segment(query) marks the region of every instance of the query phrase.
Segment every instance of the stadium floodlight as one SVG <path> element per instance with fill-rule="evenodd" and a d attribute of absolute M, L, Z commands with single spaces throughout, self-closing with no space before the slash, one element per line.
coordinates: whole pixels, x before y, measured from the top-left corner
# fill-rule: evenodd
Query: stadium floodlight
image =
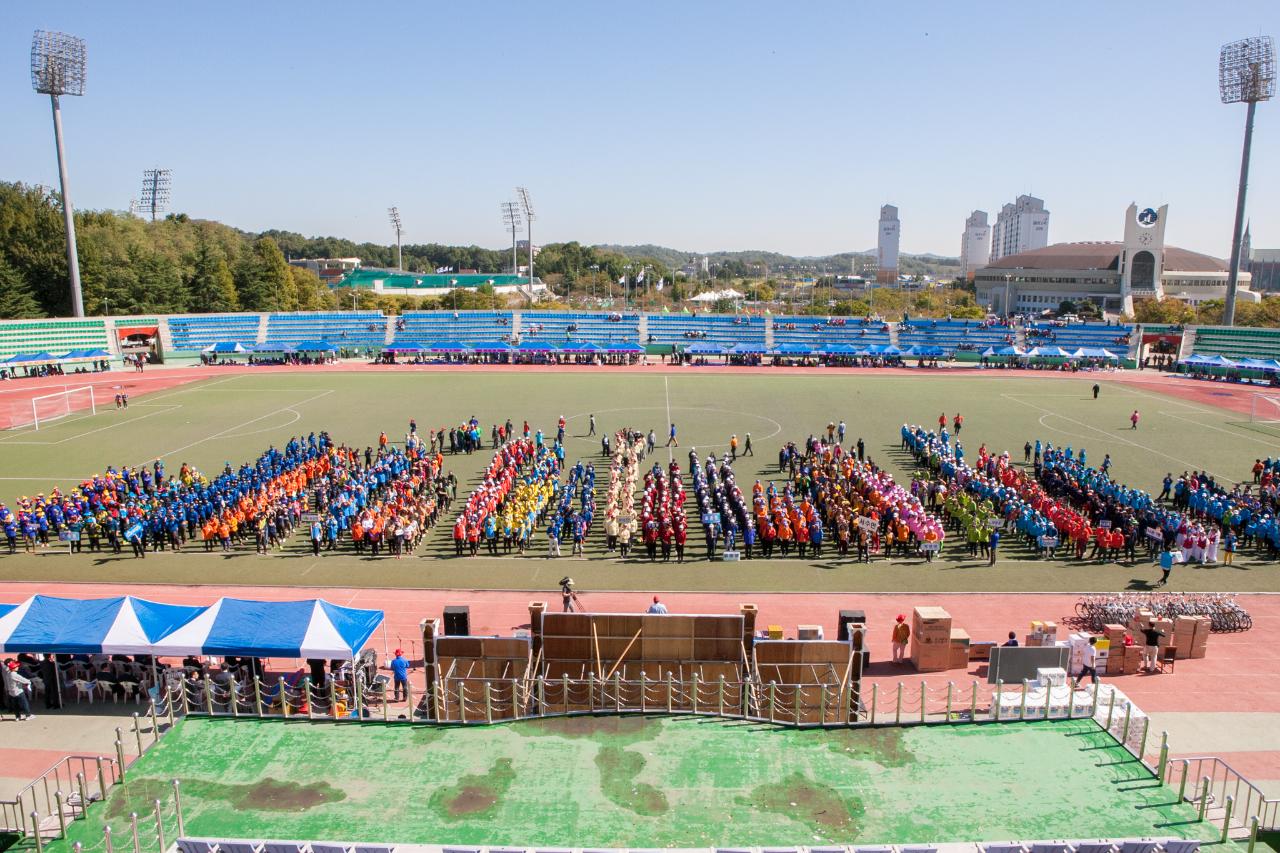
<path fill-rule="evenodd" d="M 517 245 L 516 235 L 521 222 L 521 213 L 517 203 L 508 201 L 501 204 L 501 208 L 503 215 L 503 221 L 506 227 L 510 229 L 512 237 L 513 276 L 518 274 Z"/>
<path fill-rule="evenodd" d="M 67 34 L 37 30 L 33 36 L 31 55 L 31 77 L 34 90 L 38 93 L 50 95 L 53 115 L 55 139 L 61 186 L 62 203 L 67 234 L 67 252 L 73 316 L 84 317 L 84 311 L 74 225 L 74 210 L 69 191 L 69 183 L 63 141 L 59 98 L 63 95 L 83 96 L 86 73 L 86 49 L 84 40 Z"/>
<path fill-rule="evenodd" d="M 532 222 L 535 218 L 535 215 L 528 190 L 524 187 L 517 187 L 516 191 L 519 198 L 521 208 L 526 221 L 528 250 L 528 266 L 529 284 L 531 291 L 533 286 L 534 266 L 534 249 L 532 239 Z"/>
<path fill-rule="evenodd" d="M 151 222 L 156 221 L 157 214 L 167 209 L 170 198 L 171 178 L 171 170 L 155 168 L 144 170 L 142 190 L 139 206 L 142 210 L 149 211 Z"/>
<path fill-rule="evenodd" d="M 402 223 L 398 207 L 392 206 L 388 211 L 390 221 L 396 237 L 397 257 L 397 269 L 403 271 L 401 242 L 402 230 Z"/>
<path fill-rule="evenodd" d="M 1242 248 L 1244 215 L 1255 111 L 1257 103 L 1275 97 L 1276 75 L 1274 42 L 1270 36 L 1258 36 L 1226 44 L 1220 49 L 1219 82 L 1221 101 L 1225 104 L 1247 102 L 1246 122 L 1239 181 L 1223 320 L 1224 325 L 1234 325 L 1235 305 Z"/>

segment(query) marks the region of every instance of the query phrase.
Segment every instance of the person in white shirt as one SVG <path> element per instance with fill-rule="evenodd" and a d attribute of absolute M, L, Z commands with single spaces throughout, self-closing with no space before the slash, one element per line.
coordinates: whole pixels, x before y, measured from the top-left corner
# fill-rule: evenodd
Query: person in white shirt
<path fill-rule="evenodd" d="M 660 601 L 659 597 L 655 595 L 653 598 L 653 602 L 648 608 L 647 613 L 663 615 L 668 614 L 668 608 Z"/>
<path fill-rule="evenodd" d="M 1099 680 L 1096 670 L 1097 658 L 1096 637 L 1090 637 L 1088 644 L 1084 649 L 1083 665 L 1080 673 L 1077 678 L 1077 689 L 1079 688 L 1086 675 L 1090 676 L 1093 684 L 1098 684 Z"/>

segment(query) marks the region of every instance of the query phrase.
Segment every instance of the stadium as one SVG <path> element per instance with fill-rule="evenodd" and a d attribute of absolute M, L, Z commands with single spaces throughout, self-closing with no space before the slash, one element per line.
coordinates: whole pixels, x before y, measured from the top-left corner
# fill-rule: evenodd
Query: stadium
<path fill-rule="evenodd" d="M 1002 211 L 1002 255 L 986 264 L 986 213 L 966 219 L 964 260 L 898 251 L 906 205 L 883 204 L 874 270 L 868 254 L 682 253 L 656 245 L 534 241 L 533 226 L 566 233 L 521 185 L 500 208 L 508 249 L 475 246 L 468 209 L 518 140 L 555 204 L 575 209 L 562 184 L 620 187 L 577 213 L 579 228 L 631 229 L 630 211 L 708 241 L 702 194 L 743 209 L 712 176 L 679 171 L 708 158 L 679 133 L 665 150 L 541 124 L 564 107 L 538 95 L 529 133 L 487 118 L 473 36 L 502 37 L 507 23 L 458 7 L 371 28 L 363 15 L 295 15 L 286 44 L 245 59 L 247 45 L 281 36 L 265 8 L 256 34 L 211 16 L 180 42 L 198 61 L 216 44 L 222 82 L 156 80 L 157 93 L 192 85 L 219 119 L 182 113 L 183 150 L 206 212 L 346 223 L 352 240 L 166 214 L 171 171 L 150 167 L 129 212 L 71 206 L 69 173 L 90 175 L 88 198 L 102 198 L 116 117 L 98 115 L 86 167 L 67 168 L 60 99 L 85 94 L 86 41 L 40 28 L 31 41 L 30 83 L 52 106 L 59 186 L 0 182 L 0 852 L 78 853 L 1146 853 L 1280 851 L 1280 329 L 1266 323 L 1280 304 L 1250 273 L 1245 197 L 1255 107 L 1275 89 L 1271 40 L 1259 36 L 1222 50 L 1222 101 L 1249 106 L 1230 260 L 1164 244 L 1167 205 L 1126 212 L 1124 243 L 1048 242 L 1048 213 L 1038 198 L 1033 229 Z M 366 74 L 441 81 L 439 62 L 453 75 L 420 116 L 371 93 L 362 117 L 358 156 L 333 110 Z M 278 113 L 220 103 L 225 90 L 260 88 L 271 73 L 297 101 L 289 115 L 326 116 L 304 145 L 278 149 Z M 378 185 L 431 199 L 432 243 L 408 243 L 399 205 L 386 210 L 395 243 L 360 242 Z M 527 81 L 634 112 L 630 90 L 539 60 Z M 227 189 L 226 163 L 249 163 L 238 128 L 290 191 Z M 824 196 L 792 156 L 784 195 L 758 190 L 782 216 L 791 193 L 815 206 L 802 229 L 825 229 Z M 334 34 L 380 46 L 372 63 L 315 50 Z M 777 42 L 750 69 L 768 76 L 787 40 L 777 20 L 742 43 Z M 786 84 L 798 115 L 809 85 L 835 98 L 817 66 Z M 773 150 L 746 164 L 726 146 L 718 171 L 769 174 Z M 578 56 L 545 21 L 535 57 Z M 689 62 L 687 93 L 724 89 Z M 716 131 L 730 125 L 717 94 L 701 108 Z M 642 44 L 603 19 L 588 34 Z M 644 193 L 674 188 L 681 201 L 654 209 Z M 689 8 L 681 28 L 722 38 Z M 1041 156 L 1086 158 L 1090 139 Z M 723 64 L 753 92 L 775 85 Z M 806 68 L 825 54 L 808 33 Z M 1210 196 L 1187 169 L 1185 194 Z M 103 78 L 129 79 L 113 56 Z M 925 62 L 937 48 L 902 42 Z"/>

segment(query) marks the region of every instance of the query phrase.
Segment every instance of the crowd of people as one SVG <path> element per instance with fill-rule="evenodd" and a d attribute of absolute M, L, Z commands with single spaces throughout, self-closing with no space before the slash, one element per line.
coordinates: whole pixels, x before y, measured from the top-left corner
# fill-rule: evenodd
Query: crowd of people
<path fill-rule="evenodd" d="M 454 554 L 477 556 L 482 537 L 490 554 L 497 556 L 500 543 L 503 554 L 524 553 L 532 537 L 553 505 L 563 461 L 563 448 L 558 441 L 554 449 L 543 440 L 541 431 L 531 438 L 526 421 L 523 437 L 507 440 L 496 449 L 480 483 L 468 498 L 453 526 Z"/>

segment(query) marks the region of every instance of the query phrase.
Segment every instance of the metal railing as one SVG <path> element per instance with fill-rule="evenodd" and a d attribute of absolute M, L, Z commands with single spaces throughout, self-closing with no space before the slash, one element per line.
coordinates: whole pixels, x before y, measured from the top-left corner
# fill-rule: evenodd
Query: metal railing
<path fill-rule="evenodd" d="M 1219 757 L 1203 756 L 1177 759 L 1166 761 L 1161 778 L 1167 786 L 1178 791 L 1178 800 L 1197 806 L 1202 819 L 1209 819 L 1223 828 L 1224 836 L 1241 837 L 1253 831 L 1280 831 L 1280 799 L 1267 798 L 1263 791 Z M 1257 830 L 1252 826 L 1255 818 L 1257 822 Z"/>

